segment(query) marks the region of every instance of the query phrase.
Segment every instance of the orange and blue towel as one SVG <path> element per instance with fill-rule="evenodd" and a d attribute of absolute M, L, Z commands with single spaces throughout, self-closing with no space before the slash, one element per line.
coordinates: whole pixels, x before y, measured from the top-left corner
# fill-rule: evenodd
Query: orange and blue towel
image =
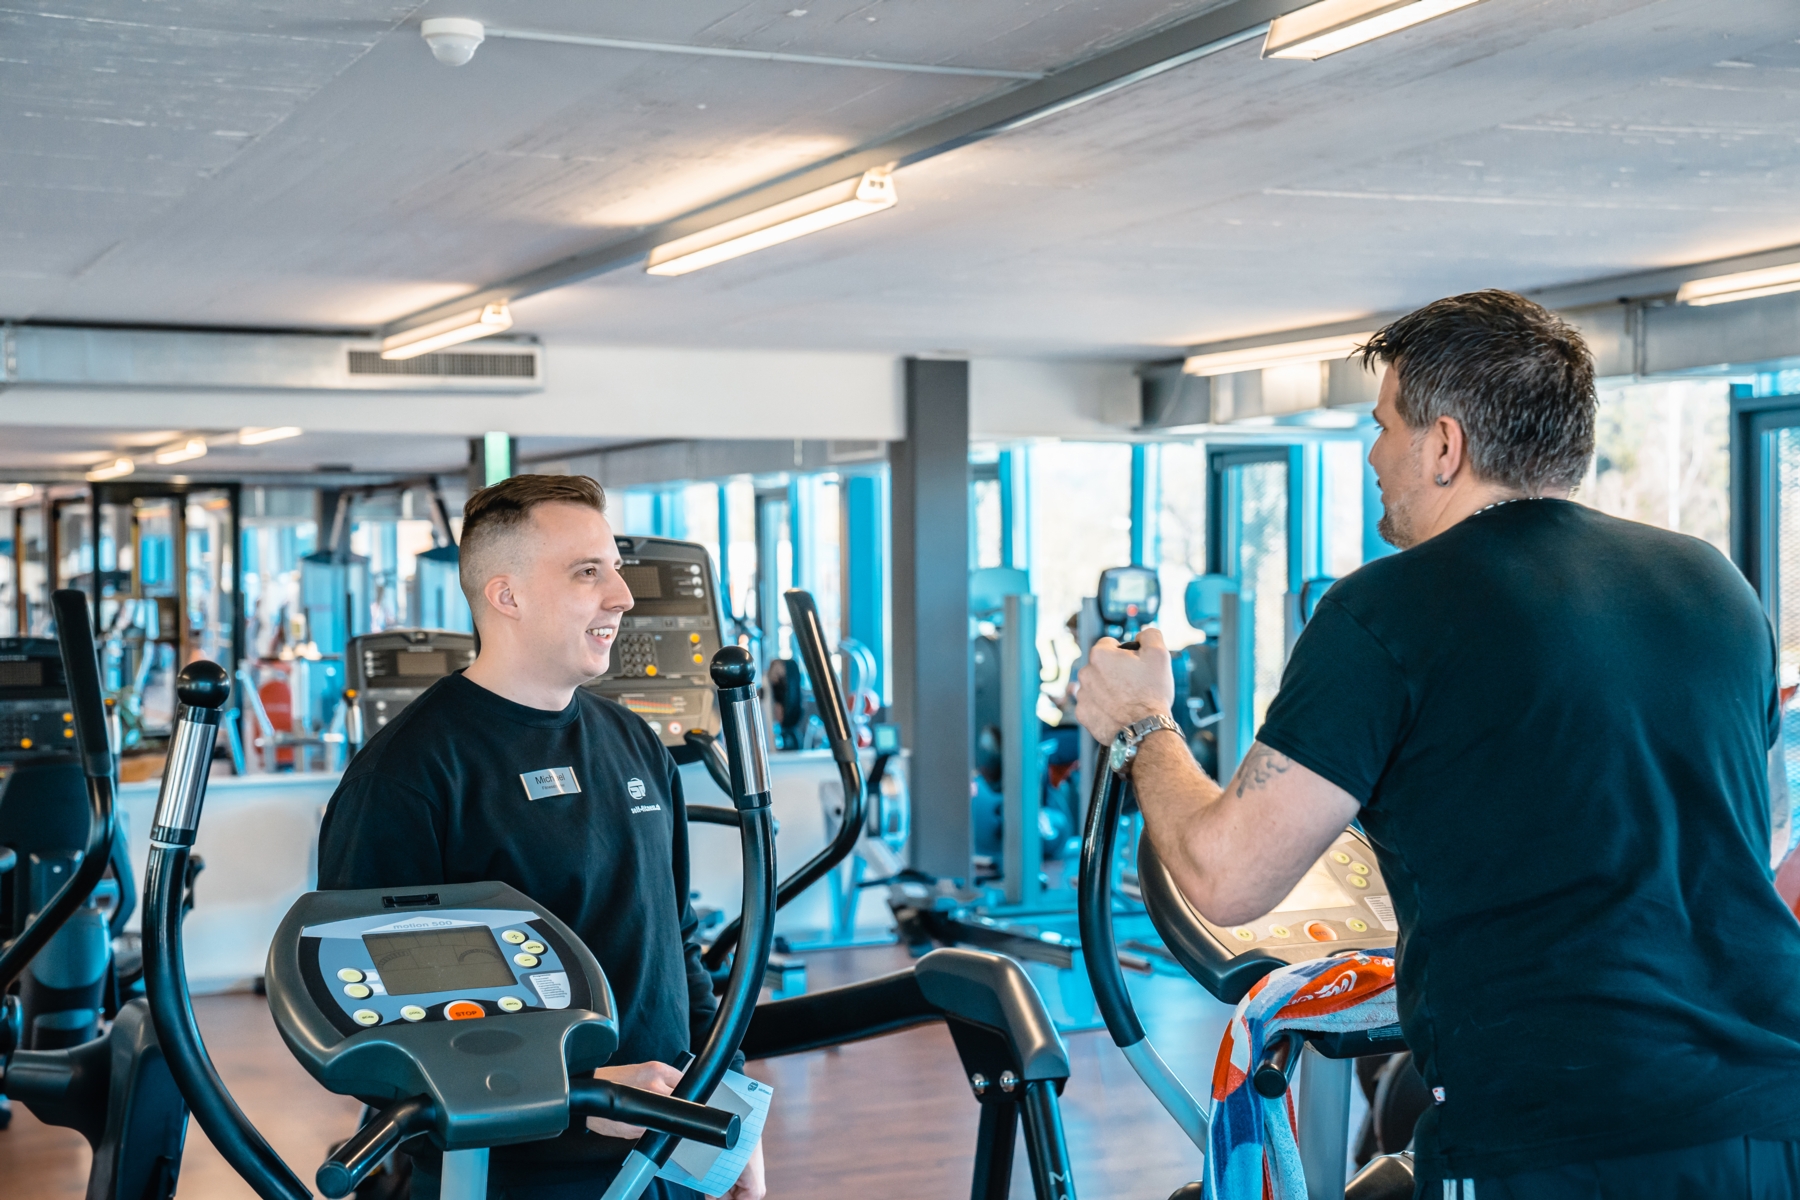
<path fill-rule="evenodd" d="M 1275 1100 L 1261 1096 L 1250 1083 L 1266 1044 L 1284 1032 L 1366 1032 L 1397 1025 L 1393 952 L 1379 951 L 1342 955 L 1286 966 L 1260 979 L 1241 1000 L 1221 1042 L 1213 1078 L 1213 1108 L 1204 1183 L 1206 1200 L 1305 1200 L 1307 1194 L 1296 1138 L 1292 1090 Z"/>

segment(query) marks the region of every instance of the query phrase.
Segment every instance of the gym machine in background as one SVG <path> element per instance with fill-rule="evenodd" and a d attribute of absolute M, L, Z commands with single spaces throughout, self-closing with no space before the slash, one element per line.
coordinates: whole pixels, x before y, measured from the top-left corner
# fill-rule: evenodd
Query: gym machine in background
<path fill-rule="evenodd" d="M 99 672 L 86 600 L 79 591 L 61 590 L 51 596 L 60 647 L 50 659 L 30 642 L 0 665 L 31 672 L 25 681 L 34 695 L 18 695 L 18 676 L 0 701 L 0 718 L 14 731 L 46 721 L 71 733 L 54 739 L 53 752 L 16 762 L 1 796 L 0 871 L 10 871 L 10 897 L 27 896 L 31 911 L 6 927 L 0 949 L 0 995 L 24 975 L 25 989 L 0 1001 L 0 1091 L 28 1107 L 41 1122 L 80 1131 L 93 1150 L 86 1200 L 170 1200 L 175 1191 L 188 1115 L 161 1053 L 144 998 L 134 998 L 109 1011 L 112 1020 L 101 1035 L 91 1003 L 98 989 L 90 982 L 78 997 L 50 992 L 51 998 L 82 1000 L 83 1008 L 33 1013 L 33 983 L 47 962 L 58 973 L 80 966 L 80 979 L 106 978 L 112 965 L 102 959 L 105 929 L 93 904 L 110 863 L 121 884 L 130 881 L 129 867 L 119 867 L 113 755 L 108 748 Z M 32 848 L 30 841 L 52 823 L 63 827 L 48 834 L 52 849 Z M 129 891 L 112 908 L 115 921 L 128 913 Z M 180 899 L 185 912 L 189 874 L 183 873 Z M 74 1012 L 79 1021 L 44 1020 Z"/>
<path fill-rule="evenodd" d="M 345 648 L 348 683 L 344 695 L 346 708 L 345 735 L 351 755 L 361 748 L 366 741 L 441 678 L 471 666 L 477 653 L 474 634 L 436 629 L 395 629 L 351 638 Z"/>

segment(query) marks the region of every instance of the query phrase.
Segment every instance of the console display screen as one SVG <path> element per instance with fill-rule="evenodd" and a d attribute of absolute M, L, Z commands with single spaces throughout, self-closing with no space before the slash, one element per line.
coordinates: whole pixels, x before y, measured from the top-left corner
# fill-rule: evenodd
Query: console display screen
<path fill-rule="evenodd" d="M 9 688 L 36 688 L 44 686 L 43 662 L 34 660 L 8 660 L 0 662 L 0 687 Z"/>
<path fill-rule="evenodd" d="M 370 954 L 387 993 L 394 996 L 514 985 L 515 977 L 490 929 L 482 924 L 443 928 L 363 935 L 362 941 Z"/>
<path fill-rule="evenodd" d="M 658 599 L 662 597 L 661 573 L 655 565 L 625 565 L 620 568 L 620 574 L 635 600 Z"/>
<path fill-rule="evenodd" d="M 447 656 L 444 651 L 430 651 L 426 652 L 403 652 L 395 655 L 396 673 L 401 676 L 420 677 L 438 677 L 448 673 Z"/>
<path fill-rule="evenodd" d="M 1331 875 L 1322 862 L 1315 862 L 1291 892 L 1270 912 L 1275 913 L 1354 907 L 1355 901 Z"/>

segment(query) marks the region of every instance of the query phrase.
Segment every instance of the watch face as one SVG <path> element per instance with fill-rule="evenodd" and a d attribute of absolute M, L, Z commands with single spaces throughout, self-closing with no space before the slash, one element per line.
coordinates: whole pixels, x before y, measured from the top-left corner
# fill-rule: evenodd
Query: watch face
<path fill-rule="evenodd" d="M 1124 734 L 1120 733 L 1110 745 L 1108 763 L 1110 770 L 1116 773 L 1122 771 L 1130 761 L 1129 744 Z"/>

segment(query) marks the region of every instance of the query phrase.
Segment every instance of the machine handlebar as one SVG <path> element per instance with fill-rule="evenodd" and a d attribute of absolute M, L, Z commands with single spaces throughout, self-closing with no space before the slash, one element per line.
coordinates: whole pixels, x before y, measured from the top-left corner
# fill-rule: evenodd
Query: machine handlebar
<path fill-rule="evenodd" d="M 62 588 L 51 595 L 58 641 L 70 696 L 77 748 L 83 766 L 90 809 L 87 843 L 78 866 L 56 895 L 0 953 L 0 993 L 4 993 L 98 883 L 108 866 L 115 837 L 115 802 L 112 757 L 107 736 L 99 670 L 86 594 L 78 590 Z"/>
<path fill-rule="evenodd" d="M 645 1127 L 686 1139 L 729 1150 L 736 1145 L 741 1132 L 741 1119 L 737 1114 L 686 1100 L 600 1079 L 571 1079 L 571 1112 Z"/>
<path fill-rule="evenodd" d="M 722 736 L 729 761 L 733 803 L 738 815 L 743 872 L 742 915 L 719 938 L 741 941 L 705 1042 L 673 1091 L 674 1100 L 692 1102 L 711 1096 L 720 1083 L 752 1020 L 773 945 L 776 904 L 775 858 L 766 743 L 756 689 L 754 663 L 741 647 L 725 646 L 713 657 L 712 676 L 719 689 Z M 677 1139 L 666 1120 L 647 1120 L 648 1109 L 636 1120 L 650 1129 L 638 1140 L 602 1200 L 637 1200 L 672 1153 Z M 692 1110 L 664 1110 L 670 1120 Z"/>
<path fill-rule="evenodd" d="M 850 856 L 861 836 L 865 819 L 866 787 L 841 687 L 832 667 L 814 597 L 802 589 L 792 589 L 783 594 L 790 613 L 794 641 L 813 687 L 814 698 L 840 777 L 845 809 L 833 840 L 779 884 L 774 901 L 777 911 Z M 717 972 L 739 937 L 740 924 L 736 920 L 727 925 L 702 956 L 708 968 Z M 728 751 L 733 748 L 729 727 L 722 731 Z M 735 647 L 727 647 L 719 657 Z"/>

